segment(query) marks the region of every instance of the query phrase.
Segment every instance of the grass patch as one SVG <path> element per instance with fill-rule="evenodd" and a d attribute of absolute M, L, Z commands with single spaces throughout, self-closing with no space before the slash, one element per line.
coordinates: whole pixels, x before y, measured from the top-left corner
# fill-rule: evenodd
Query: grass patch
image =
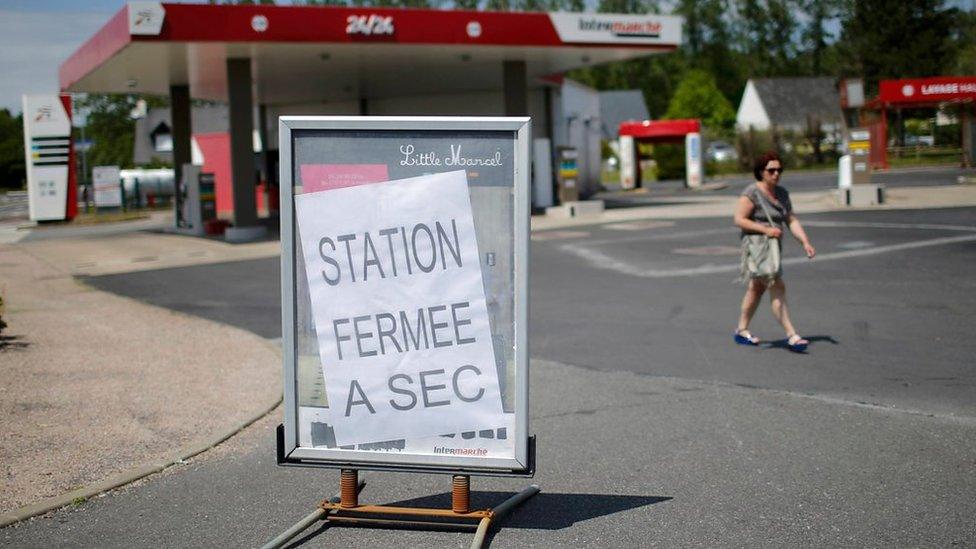
<path fill-rule="evenodd" d="M 148 213 L 137 211 L 112 211 L 110 212 L 101 212 L 79 213 L 71 223 L 74 225 L 86 225 L 129 221 L 145 219 L 149 218 Z"/>
<path fill-rule="evenodd" d="M 927 150 L 920 148 L 914 150 L 894 151 L 889 150 L 888 156 L 888 160 L 890 168 L 925 166 L 934 166 L 957 165 L 961 164 L 962 153 L 961 149 L 934 149 Z"/>

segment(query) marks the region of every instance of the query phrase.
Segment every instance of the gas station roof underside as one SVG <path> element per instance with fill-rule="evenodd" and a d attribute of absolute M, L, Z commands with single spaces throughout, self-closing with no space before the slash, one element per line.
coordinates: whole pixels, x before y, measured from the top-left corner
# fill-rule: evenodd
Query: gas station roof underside
<path fill-rule="evenodd" d="M 680 18 L 664 16 L 633 16 L 598 14 L 562 14 L 346 8 L 161 4 L 144 2 L 127 5 L 61 65 L 59 73 L 61 90 L 71 92 L 168 94 L 171 85 L 188 85 L 193 99 L 227 100 L 227 58 L 250 58 L 255 101 L 266 105 L 502 90 L 503 86 L 503 61 L 524 61 L 529 88 L 542 86 L 540 78 L 587 66 L 641 57 L 676 48 L 680 42 Z M 157 17 L 155 33 L 138 27 Z"/>

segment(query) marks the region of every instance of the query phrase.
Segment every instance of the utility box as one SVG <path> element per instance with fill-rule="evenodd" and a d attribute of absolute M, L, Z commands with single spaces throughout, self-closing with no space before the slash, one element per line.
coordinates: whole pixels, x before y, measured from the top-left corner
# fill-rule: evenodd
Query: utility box
<path fill-rule="evenodd" d="M 578 152 L 575 147 L 557 147 L 557 161 L 558 165 L 557 178 L 559 193 L 559 199 L 561 203 L 574 202 L 579 200 L 579 179 Z"/>
<path fill-rule="evenodd" d="M 870 156 L 871 150 L 870 131 L 866 128 L 849 128 L 848 133 L 848 154 L 843 157 L 839 163 L 838 182 L 840 203 L 850 206 L 872 206 L 884 203 L 884 186 L 872 183 Z"/>
<path fill-rule="evenodd" d="M 848 135 L 848 148 L 851 159 L 850 167 L 851 171 L 850 176 L 850 180 L 853 185 L 871 184 L 870 148 L 871 150 L 870 133 L 867 128 L 850 128 Z"/>

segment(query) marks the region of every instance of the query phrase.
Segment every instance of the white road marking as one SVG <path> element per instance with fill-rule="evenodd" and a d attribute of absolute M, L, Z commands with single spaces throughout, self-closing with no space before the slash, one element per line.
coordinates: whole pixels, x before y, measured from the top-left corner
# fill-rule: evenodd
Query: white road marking
<path fill-rule="evenodd" d="M 976 232 L 976 226 L 958 225 L 926 224 L 897 223 L 865 222 L 822 221 L 812 220 L 814 221 L 802 221 L 803 226 L 836 228 L 840 227 L 863 228 L 900 229 L 933 230 Z"/>
<path fill-rule="evenodd" d="M 644 278 L 663 278 L 739 272 L 740 267 L 739 263 L 718 265 L 708 264 L 690 268 L 662 269 L 651 269 L 614 258 L 608 254 L 590 247 L 598 245 L 625 242 L 658 240 L 699 236 L 720 233 L 729 233 L 728 228 L 688 232 L 610 240 L 592 241 L 559 246 L 561 250 L 581 258 L 592 267 L 610 270 L 623 274 Z M 792 265 L 855 258 L 926 247 L 976 241 L 976 234 L 946 237 L 820 254 L 813 261 L 803 257 L 792 257 L 783 259 L 783 265 Z M 854 227 L 873 228 L 959 231 L 972 233 L 976 232 L 976 227 L 957 225 L 878 223 L 813 221 L 803 223 L 807 226 L 834 227 Z"/>
<path fill-rule="evenodd" d="M 603 225 L 602 228 L 610 230 L 631 231 L 635 231 L 653 229 L 673 226 L 675 223 L 671 221 L 649 220 L 647 221 L 623 222 Z"/>
<path fill-rule="evenodd" d="M 717 234 L 730 234 L 730 228 L 721 228 L 719 229 L 710 229 L 661 234 L 627 237 L 623 238 L 596 240 L 589 240 L 579 243 L 579 245 L 592 246 L 610 244 L 645 241 L 651 241 L 679 239 Z"/>
<path fill-rule="evenodd" d="M 552 230 L 550 231 L 544 231 L 533 233 L 531 236 L 531 240 L 536 241 L 544 241 L 588 237 L 591 233 L 583 231 L 559 230 Z"/>
<path fill-rule="evenodd" d="M 874 242 L 868 241 L 858 240 L 853 241 L 849 241 L 838 245 L 837 247 L 844 249 L 858 249 L 869 248 L 874 246 Z"/>
<path fill-rule="evenodd" d="M 731 246 L 716 245 L 712 246 L 702 246 L 678 248 L 671 250 L 671 253 L 681 255 L 704 256 L 735 255 L 739 255 L 741 249 L 740 246 Z"/>

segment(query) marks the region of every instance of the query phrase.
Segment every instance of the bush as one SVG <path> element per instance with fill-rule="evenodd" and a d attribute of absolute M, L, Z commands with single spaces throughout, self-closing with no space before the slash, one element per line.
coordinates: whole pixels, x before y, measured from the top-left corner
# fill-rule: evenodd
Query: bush
<path fill-rule="evenodd" d="M 658 180 L 662 180 L 685 179 L 685 152 L 683 144 L 656 144 L 654 147 L 653 157 L 657 164 L 657 176 Z"/>
<path fill-rule="evenodd" d="M 959 123 L 940 126 L 935 126 L 933 134 L 934 136 L 934 145 L 938 146 L 961 147 L 961 127 Z"/>
<path fill-rule="evenodd" d="M 760 131 L 751 129 L 740 132 L 736 139 L 736 145 L 739 155 L 740 168 L 744 171 L 751 172 L 754 159 L 768 151 L 775 151 L 780 155 L 785 168 L 805 168 L 821 166 L 832 166 L 836 165 L 839 155 L 829 143 L 821 143 L 821 153 L 822 161 L 818 163 L 811 136 L 800 134 L 790 131 L 780 131 L 776 129 Z"/>

